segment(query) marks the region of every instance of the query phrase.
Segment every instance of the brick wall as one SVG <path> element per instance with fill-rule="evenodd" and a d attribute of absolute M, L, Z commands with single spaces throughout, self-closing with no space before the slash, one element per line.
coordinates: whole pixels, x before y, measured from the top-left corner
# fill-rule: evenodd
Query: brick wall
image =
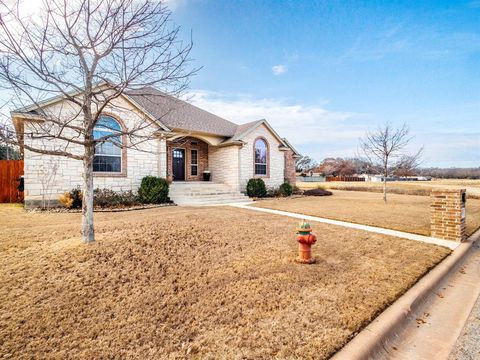
<path fill-rule="evenodd" d="M 465 201 L 466 196 L 465 189 L 454 190 L 452 189 L 436 189 L 431 191 L 431 236 L 433 237 L 460 242 L 466 240 L 466 234 L 465 230 L 466 224 L 465 219 L 466 215 L 465 210 Z"/>
<path fill-rule="evenodd" d="M 285 165 L 284 174 L 285 179 L 286 179 L 291 183 L 289 184 L 295 185 L 296 181 L 296 168 L 295 166 L 296 162 L 294 156 L 293 150 L 289 150 L 284 152 Z"/>
<path fill-rule="evenodd" d="M 187 181 L 198 181 L 203 180 L 203 171 L 208 170 L 208 144 L 201 140 L 191 137 L 187 137 L 180 140 L 172 142 L 168 141 L 167 144 L 167 163 L 168 173 L 173 175 L 172 162 L 172 150 L 176 148 L 185 149 L 185 177 Z M 196 176 L 191 174 L 191 150 L 197 150 L 198 165 L 197 174 Z"/>

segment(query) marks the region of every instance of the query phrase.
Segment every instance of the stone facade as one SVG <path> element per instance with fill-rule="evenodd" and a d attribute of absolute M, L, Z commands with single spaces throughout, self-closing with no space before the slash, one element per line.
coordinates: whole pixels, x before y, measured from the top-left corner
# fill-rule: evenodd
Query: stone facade
<path fill-rule="evenodd" d="M 254 176 L 254 141 L 260 137 L 268 143 L 267 176 L 262 176 L 268 188 L 280 187 L 286 177 L 293 184 L 295 180 L 294 160 L 293 153 L 289 150 L 278 148 L 282 143 L 263 123 L 243 137 L 241 143 L 233 143 L 226 146 L 222 145 L 225 137 L 209 135 L 188 136 L 174 143 L 167 138 L 171 135 L 161 132 L 133 148 L 128 136 L 123 137 L 123 143 L 127 145 L 122 151 L 122 171 L 118 173 L 94 173 L 94 187 L 111 189 L 116 191 L 137 190 L 143 177 L 150 175 L 164 177 L 172 173 L 172 149 L 178 146 L 185 149 L 186 181 L 203 181 L 203 171 L 210 170 L 212 181 L 226 184 L 236 191 L 245 191 L 248 180 Z M 64 157 L 40 154 L 24 149 L 25 206 L 38 206 L 43 199 L 50 200 L 53 205 L 61 194 L 83 184 L 83 161 Z M 105 113 L 115 118 L 124 128 L 129 129 L 148 123 L 143 135 L 150 135 L 160 128 L 153 123 L 139 110 L 125 99 L 119 98 L 105 109 Z M 77 155 L 83 155 L 82 145 L 68 144 L 62 140 L 40 140 L 25 136 L 24 141 L 26 145 L 47 150 L 62 149 Z M 73 117 L 79 111 L 65 102 L 58 102 L 44 108 L 45 112 L 55 117 Z M 194 148 L 198 151 L 198 171 L 196 176 L 191 174 L 191 152 Z M 25 133 L 34 132 L 37 125 L 33 122 L 25 121 Z M 65 129 L 62 136 L 68 137 L 77 135 Z M 81 126 L 81 118 L 78 118 L 78 125 Z"/>
<path fill-rule="evenodd" d="M 210 169 L 212 177 L 212 181 L 224 183 L 229 186 L 234 190 L 240 190 L 239 185 L 239 146 L 232 145 L 234 146 L 218 147 L 209 146 L 209 150 L 208 154 L 209 158 Z"/>
<path fill-rule="evenodd" d="M 284 170 L 285 164 L 284 151 L 279 150 L 280 142 L 270 131 L 264 124 L 261 125 L 242 139 L 245 144 L 240 148 L 239 155 L 240 190 L 245 191 L 248 180 L 255 177 L 261 177 L 265 182 L 267 188 L 275 188 L 280 186 L 284 181 Z M 254 174 L 254 141 L 261 136 L 267 143 L 268 147 L 267 172 L 267 176 L 259 176 Z"/>
<path fill-rule="evenodd" d="M 185 181 L 199 181 L 203 180 L 203 171 L 209 170 L 208 155 L 208 144 L 205 142 L 199 139 L 191 137 L 187 137 L 176 141 L 167 141 L 167 174 L 173 174 L 172 163 L 172 150 L 179 148 L 185 150 Z M 197 150 L 197 175 L 192 175 L 191 164 L 192 157 L 191 156 L 192 150 Z"/>
<path fill-rule="evenodd" d="M 285 166 L 284 173 L 284 177 L 287 181 L 288 180 L 291 185 L 295 185 L 296 183 L 296 160 L 294 156 L 294 152 L 291 150 L 286 150 L 288 151 L 284 151 Z"/>
<path fill-rule="evenodd" d="M 27 207 L 39 206 L 42 198 L 55 203 L 59 195 L 78 186 L 82 186 L 83 161 L 69 158 L 35 153 L 25 149 L 24 154 L 25 203 Z M 159 161 L 158 157 L 159 139 L 151 139 L 138 146 L 137 149 L 127 147 L 123 153 L 122 163 L 124 166 L 121 174 L 94 174 L 94 188 L 108 188 L 116 191 L 123 190 L 137 190 L 143 177 L 149 175 L 159 176 Z M 124 100 L 118 99 L 104 111 L 122 121 L 127 128 L 146 122 L 145 117 Z M 70 152 L 81 156 L 83 149 L 80 145 L 68 144 L 61 140 L 50 140 L 32 139 L 26 136 L 24 140 L 26 144 L 36 148 L 51 149 L 66 148 Z M 57 116 L 61 113 L 67 115 L 75 113 L 77 109 L 69 108 L 63 103 L 58 103 L 45 109 L 47 113 L 51 113 Z M 35 131 L 35 123 L 25 122 L 25 133 Z M 147 131 L 156 131 L 156 125 L 152 125 Z M 68 129 L 63 134 L 68 136 Z"/>
<path fill-rule="evenodd" d="M 434 189 L 431 193 L 431 236 L 433 237 L 461 242 L 466 240 L 466 193 L 465 189 L 456 190 L 452 189 Z"/>

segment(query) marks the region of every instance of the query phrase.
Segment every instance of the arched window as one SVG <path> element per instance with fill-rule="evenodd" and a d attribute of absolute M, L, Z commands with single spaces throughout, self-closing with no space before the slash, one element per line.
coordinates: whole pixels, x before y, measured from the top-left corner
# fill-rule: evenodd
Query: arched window
<path fill-rule="evenodd" d="M 254 171 L 255 175 L 263 176 L 267 176 L 268 156 L 268 145 L 266 141 L 261 138 L 255 139 L 254 148 L 254 154 L 255 158 L 254 167 Z"/>
<path fill-rule="evenodd" d="M 94 128 L 93 135 L 96 140 L 103 138 L 103 141 L 97 143 L 95 147 L 95 153 L 93 163 L 93 171 L 97 172 L 118 173 L 122 173 L 122 151 L 121 147 L 122 143 L 121 132 L 121 126 L 112 116 L 101 116 Z M 117 136 L 111 136 L 117 133 L 120 134 Z"/>

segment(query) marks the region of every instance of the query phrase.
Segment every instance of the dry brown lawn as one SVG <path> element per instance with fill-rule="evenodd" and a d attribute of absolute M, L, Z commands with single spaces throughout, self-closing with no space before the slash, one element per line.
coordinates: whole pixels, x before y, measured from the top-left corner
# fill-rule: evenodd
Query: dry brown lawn
<path fill-rule="evenodd" d="M 79 243 L 79 214 L 25 213 L 18 207 L 0 205 L 0 354 L 17 358 L 203 358 L 327 358 L 430 269 L 448 254 L 449 250 L 441 247 L 321 224 L 313 224 L 320 239 L 314 249 L 318 262 L 313 265 L 298 265 L 292 262 L 296 254 L 294 235 L 295 221 L 288 218 L 224 207 L 194 208 L 174 207 L 119 213 L 96 213 L 97 243 L 87 246 Z"/>
<path fill-rule="evenodd" d="M 477 198 L 480 198 L 480 180 L 456 179 L 438 179 L 440 180 L 424 181 L 414 181 L 408 182 L 404 181 L 394 182 L 388 182 L 388 188 L 392 191 L 399 193 L 422 195 L 428 195 L 431 189 L 436 188 L 452 188 L 456 189 L 465 188 L 469 196 Z M 297 182 L 297 185 L 302 189 L 309 189 L 319 187 L 327 189 L 365 191 L 376 191 L 381 192 L 383 185 L 381 182 L 310 182 Z"/>
<path fill-rule="evenodd" d="M 369 192 L 347 191 L 340 191 L 334 190 L 332 196 L 316 197 L 297 197 L 262 200 L 255 203 L 254 206 L 286 211 L 327 218 L 381 227 L 413 233 L 430 236 L 430 198 L 423 196 L 389 194 L 386 205 L 382 199 L 382 194 Z M 480 227 L 480 199 L 467 199 L 467 235 L 471 234 Z"/>

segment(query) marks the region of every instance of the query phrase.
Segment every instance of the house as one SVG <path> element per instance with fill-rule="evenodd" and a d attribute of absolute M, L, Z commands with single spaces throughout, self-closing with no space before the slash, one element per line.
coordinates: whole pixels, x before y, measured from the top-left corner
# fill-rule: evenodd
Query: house
<path fill-rule="evenodd" d="M 114 190 L 137 190 L 144 176 L 172 177 L 171 198 L 178 203 L 196 203 L 244 200 L 243 193 L 250 178 L 261 177 L 269 188 L 279 187 L 286 179 L 295 184 L 295 159 L 300 155 L 287 140 L 280 137 L 268 122 L 263 119 L 239 125 L 183 101 L 167 95 L 150 86 L 139 90 L 128 91 L 111 102 L 104 110 L 94 130 L 94 136 L 102 136 L 106 133 L 127 130 L 147 121 L 152 125 L 142 130 L 149 138 L 134 147 L 130 146 L 130 136 L 118 136 L 118 146 L 112 142 L 101 143 L 96 146 L 93 169 L 95 188 L 108 188 Z M 26 107 L 11 113 L 24 156 L 25 203 L 27 207 L 38 206 L 45 196 L 54 202 L 60 194 L 82 184 L 83 161 L 66 157 L 40 154 L 27 148 L 66 149 L 71 153 L 83 154 L 83 147 L 60 139 L 50 139 L 32 138 L 26 135 L 31 132 L 35 133 L 46 117 L 59 118 L 79 110 L 61 96 L 34 106 Z M 210 173 L 210 182 L 203 182 L 205 172 Z M 61 137 L 68 136 L 66 128 Z"/>

